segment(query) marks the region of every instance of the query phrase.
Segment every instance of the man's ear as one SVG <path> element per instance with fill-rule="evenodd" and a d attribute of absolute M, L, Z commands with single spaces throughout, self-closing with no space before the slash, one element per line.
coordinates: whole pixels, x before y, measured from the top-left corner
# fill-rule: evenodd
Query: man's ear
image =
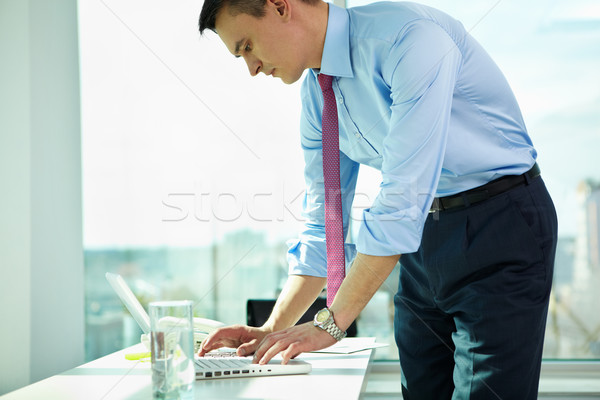
<path fill-rule="evenodd" d="M 275 9 L 279 16 L 283 17 L 286 21 L 289 19 L 291 14 L 290 1 L 288 0 L 267 0 L 268 3 Z"/>

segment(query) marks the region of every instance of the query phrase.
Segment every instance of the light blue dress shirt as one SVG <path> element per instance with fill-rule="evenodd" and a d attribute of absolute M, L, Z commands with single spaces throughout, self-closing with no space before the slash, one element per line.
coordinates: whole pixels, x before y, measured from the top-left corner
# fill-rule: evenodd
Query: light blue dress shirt
<path fill-rule="evenodd" d="M 382 175 L 379 194 L 370 208 L 364 210 L 355 245 L 346 243 L 347 267 L 358 251 L 364 254 L 382 256 L 415 252 L 419 248 L 424 223 L 434 197 L 448 196 L 479 186 L 504 175 L 517 175 L 526 172 L 535 162 L 536 152 L 527 133 L 518 104 L 503 74 L 485 51 L 465 29 L 461 23 L 440 11 L 413 3 L 385 2 L 345 10 L 330 3 L 327 30 L 320 72 L 334 76 L 333 87 L 338 103 L 341 181 L 343 200 L 344 230 L 346 234 L 360 163 L 379 169 Z M 304 152 L 306 189 L 303 205 L 305 228 L 298 239 L 288 242 L 289 273 L 326 277 L 326 254 L 324 220 L 324 193 L 322 163 L 321 121 L 323 98 L 317 79 L 317 71 L 309 70 L 302 87 L 301 145 Z"/>

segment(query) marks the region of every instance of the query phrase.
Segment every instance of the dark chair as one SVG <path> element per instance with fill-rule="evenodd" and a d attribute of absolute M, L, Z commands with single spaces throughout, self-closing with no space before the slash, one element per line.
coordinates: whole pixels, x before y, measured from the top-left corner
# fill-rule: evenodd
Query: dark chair
<path fill-rule="evenodd" d="M 266 299 L 248 299 L 247 304 L 247 326 L 261 327 L 267 320 L 275 304 L 276 300 Z M 314 316 L 318 311 L 326 306 L 326 299 L 319 297 L 310 307 L 304 315 L 299 319 L 298 324 L 313 321 Z M 357 337 L 357 330 L 356 321 L 354 321 L 347 330 L 347 337 Z"/>

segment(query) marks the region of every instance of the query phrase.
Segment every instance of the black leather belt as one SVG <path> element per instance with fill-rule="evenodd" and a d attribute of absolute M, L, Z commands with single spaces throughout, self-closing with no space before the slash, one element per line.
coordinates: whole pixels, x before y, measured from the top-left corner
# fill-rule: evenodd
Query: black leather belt
<path fill-rule="evenodd" d="M 522 175 L 508 175 L 487 183 L 479 187 L 462 192 L 451 196 L 435 198 L 429 212 L 432 213 L 439 211 L 445 211 L 467 207 L 471 205 L 485 200 L 521 185 L 528 184 L 530 180 L 540 176 L 540 168 L 536 162 L 531 169 Z"/>

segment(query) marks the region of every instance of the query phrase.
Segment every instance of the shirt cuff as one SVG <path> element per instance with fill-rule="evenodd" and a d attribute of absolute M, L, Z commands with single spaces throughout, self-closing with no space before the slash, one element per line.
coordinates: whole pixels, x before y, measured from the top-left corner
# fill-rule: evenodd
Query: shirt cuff
<path fill-rule="evenodd" d="M 391 213 L 380 214 L 372 212 L 370 208 L 363 211 L 363 220 L 359 229 L 356 246 L 358 252 L 368 255 L 379 256 L 386 256 L 412 253 L 417 251 L 420 245 L 425 217 L 423 215 L 421 210 L 414 206 L 407 209 Z"/>

